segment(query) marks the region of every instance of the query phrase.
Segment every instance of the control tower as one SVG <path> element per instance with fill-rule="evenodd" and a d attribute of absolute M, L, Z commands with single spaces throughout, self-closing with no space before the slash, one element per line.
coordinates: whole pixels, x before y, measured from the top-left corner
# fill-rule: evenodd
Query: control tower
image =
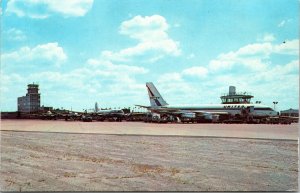
<path fill-rule="evenodd" d="M 18 111 L 23 112 L 36 112 L 39 110 L 40 106 L 40 99 L 39 86 L 40 85 L 32 83 L 34 84 L 28 84 L 27 92 L 26 96 L 18 97 Z"/>
<path fill-rule="evenodd" d="M 34 84 L 34 83 L 32 84 L 28 84 L 28 87 L 26 96 L 29 98 L 30 112 L 35 112 L 39 110 L 40 106 L 40 98 L 39 87 L 38 89 L 39 85 L 38 84 Z"/>
<path fill-rule="evenodd" d="M 229 93 L 227 94 L 225 94 L 220 97 L 222 101 L 222 104 L 249 104 L 250 102 L 253 97 L 250 93 L 243 92 L 239 93 L 236 92 L 236 87 L 234 86 L 229 86 Z"/>

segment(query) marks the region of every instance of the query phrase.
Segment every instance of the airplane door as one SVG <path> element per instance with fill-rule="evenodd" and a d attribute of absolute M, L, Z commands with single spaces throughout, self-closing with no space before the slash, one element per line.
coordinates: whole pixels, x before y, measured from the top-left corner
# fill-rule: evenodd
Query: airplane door
<path fill-rule="evenodd" d="M 250 106 L 249 109 L 249 113 L 253 113 L 254 111 L 254 106 Z"/>

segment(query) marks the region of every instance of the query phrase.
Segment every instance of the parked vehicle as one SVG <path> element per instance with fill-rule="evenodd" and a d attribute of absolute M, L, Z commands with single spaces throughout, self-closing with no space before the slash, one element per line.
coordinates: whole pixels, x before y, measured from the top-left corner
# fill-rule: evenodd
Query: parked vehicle
<path fill-rule="evenodd" d="M 81 120 L 84 122 L 92 122 L 93 119 L 92 116 L 88 115 L 82 115 Z"/>

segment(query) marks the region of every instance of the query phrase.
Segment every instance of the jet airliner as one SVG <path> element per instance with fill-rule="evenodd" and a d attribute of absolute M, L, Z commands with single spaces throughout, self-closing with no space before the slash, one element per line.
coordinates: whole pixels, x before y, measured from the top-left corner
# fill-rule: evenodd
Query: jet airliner
<path fill-rule="evenodd" d="M 150 101 L 150 106 L 136 105 L 137 106 L 146 108 L 152 112 L 157 113 L 163 115 L 165 114 L 174 115 L 178 117 L 188 117 L 193 118 L 197 116 L 206 115 L 206 116 L 219 115 L 225 114 L 235 116 L 241 115 L 244 109 L 248 109 L 252 116 L 258 118 L 273 116 L 277 116 L 277 112 L 272 109 L 272 108 L 265 105 L 257 104 L 212 104 L 190 105 L 169 105 L 162 97 L 152 82 L 147 82 L 146 85 Z"/>

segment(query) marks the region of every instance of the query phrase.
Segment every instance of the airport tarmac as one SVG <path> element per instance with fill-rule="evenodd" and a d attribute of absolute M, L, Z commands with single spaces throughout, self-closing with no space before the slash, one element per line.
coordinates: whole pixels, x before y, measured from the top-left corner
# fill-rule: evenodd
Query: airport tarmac
<path fill-rule="evenodd" d="M 53 132 L 80 133 L 116 134 L 123 135 L 146 135 L 169 136 L 177 136 L 222 137 L 240 138 L 279 139 L 298 140 L 298 124 L 284 125 L 256 124 L 179 124 L 160 124 L 154 123 L 132 122 L 91 122 L 69 121 L 58 120 L 54 121 L 44 120 L 1 120 L 1 130 L 26 131 Z"/>
<path fill-rule="evenodd" d="M 298 191 L 298 185 L 298 128 L 298 124 L 286 125 L 194 124 L 155 124 L 135 122 L 86 122 L 45 121 L 41 120 L 1 120 L 1 156 L 0 181 L 1 191 Z"/>

